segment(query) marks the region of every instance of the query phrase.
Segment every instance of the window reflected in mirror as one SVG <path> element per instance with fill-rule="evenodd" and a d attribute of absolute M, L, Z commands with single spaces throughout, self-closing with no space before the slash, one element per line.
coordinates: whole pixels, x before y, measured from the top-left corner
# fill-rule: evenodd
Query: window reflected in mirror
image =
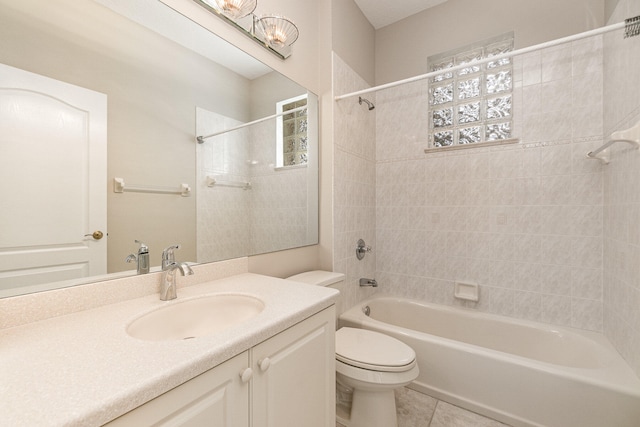
<path fill-rule="evenodd" d="M 282 167 L 307 164 L 308 160 L 308 121 L 307 94 L 276 103 L 276 114 L 282 114 L 294 110 L 289 114 L 285 114 L 280 117 L 277 126 L 276 141 L 277 139 L 277 167 Z"/>

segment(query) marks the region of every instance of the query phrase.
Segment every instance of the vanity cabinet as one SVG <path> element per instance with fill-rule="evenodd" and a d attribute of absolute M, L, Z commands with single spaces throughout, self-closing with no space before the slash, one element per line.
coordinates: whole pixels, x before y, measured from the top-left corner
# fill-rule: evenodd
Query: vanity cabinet
<path fill-rule="evenodd" d="M 334 402 L 335 386 L 335 307 L 331 306 L 286 330 L 112 421 L 106 425 L 112 427 L 152 425 L 156 426 L 215 427 L 283 427 L 303 425 L 307 427 L 335 427 L 335 406 Z"/>
<path fill-rule="evenodd" d="M 321 427 L 335 427 L 335 310 L 333 306 L 284 331 L 251 349 L 252 368 L 254 375 L 252 381 L 252 427 L 286 427 L 290 426 Z"/>
<path fill-rule="evenodd" d="M 196 427 L 214 426 L 226 427 L 249 426 L 249 383 L 243 381 L 240 374 L 248 368 L 249 352 L 244 352 L 181 385 L 167 392 L 107 424 L 108 427 L 135 426 L 173 426 Z"/>

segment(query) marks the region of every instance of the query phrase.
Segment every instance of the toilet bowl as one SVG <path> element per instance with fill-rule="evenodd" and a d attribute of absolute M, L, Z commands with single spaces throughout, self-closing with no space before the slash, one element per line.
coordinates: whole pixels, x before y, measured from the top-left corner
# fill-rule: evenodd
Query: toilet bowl
<path fill-rule="evenodd" d="M 417 378 L 419 371 L 413 349 L 396 339 L 377 332 L 361 329 L 343 327 L 336 332 L 336 378 L 338 382 L 353 389 L 352 403 L 349 420 L 346 424 L 350 427 L 397 427 L 397 420 L 394 390 L 407 385 Z"/>
<path fill-rule="evenodd" d="M 337 418 L 340 423 L 349 427 L 397 427 L 397 421 L 394 389 L 407 385 L 417 378 L 419 371 L 414 350 L 399 340 L 381 333 L 357 328 L 343 327 L 336 332 L 336 379 L 338 383 L 353 390 L 349 419 Z M 289 277 L 288 279 L 304 283 L 323 286 L 339 286 L 344 278 L 344 274 L 316 270 Z"/>

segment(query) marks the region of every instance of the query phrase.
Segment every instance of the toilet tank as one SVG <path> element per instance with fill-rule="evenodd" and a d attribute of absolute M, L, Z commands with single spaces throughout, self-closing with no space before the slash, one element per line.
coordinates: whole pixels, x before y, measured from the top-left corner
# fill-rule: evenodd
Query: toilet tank
<path fill-rule="evenodd" d="M 305 272 L 288 277 L 287 280 L 295 281 L 312 285 L 323 286 L 330 286 L 338 284 L 344 280 L 344 274 L 342 273 L 332 272 L 320 270 L 314 270 Z"/>
<path fill-rule="evenodd" d="M 336 302 L 336 325 L 337 327 L 339 316 L 347 309 L 344 306 L 343 297 L 344 283 L 345 275 L 341 273 L 318 270 L 305 272 L 288 277 L 287 280 L 290 280 L 307 284 L 321 286 L 328 286 L 339 291 L 341 293 Z"/>

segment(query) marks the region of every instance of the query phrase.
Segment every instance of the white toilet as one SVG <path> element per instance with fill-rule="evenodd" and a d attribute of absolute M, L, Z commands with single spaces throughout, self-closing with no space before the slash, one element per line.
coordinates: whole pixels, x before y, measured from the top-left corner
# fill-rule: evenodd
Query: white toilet
<path fill-rule="evenodd" d="M 349 427 L 397 427 L 397 421 L 394 389 L 407 385 L 417 378 L 419 371 L 414 350 L 395 338 L 374 331 L 345 327 L 336 331 L 336 378 L 339 383 L 353 389 L 351 410 L 349 420 L 338 420 Z M 288 279 L 304 283 L 326 286 L 339 285 L 344 278 L 344 274 L 322 271 L 311 271 L 289 277 Z"/>

